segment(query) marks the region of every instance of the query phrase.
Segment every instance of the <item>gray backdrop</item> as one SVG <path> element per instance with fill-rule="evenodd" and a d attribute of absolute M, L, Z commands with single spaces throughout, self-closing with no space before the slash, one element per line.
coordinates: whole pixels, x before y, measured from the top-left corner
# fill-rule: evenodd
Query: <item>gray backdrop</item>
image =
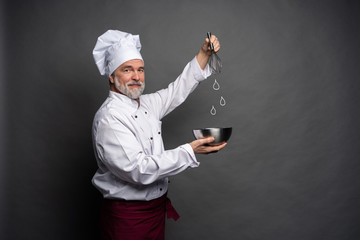
<path fill-rule="evenodd" d="M 191 130 L 198 127 L 233 126 L 233 134 L 226 149 L 218 153 L 199 157 L 201 165 L 171 178 L 169 194 L 181 217 L 177 222 L 167 220 L 166 239 L 252 239 L 256 240 L 359 239 L 360 201 L 358 173 L 360 169 L 359 100 L 360 50 L 359 17 L 360 5 L 358 1 L 303 1 L 299 0 L 253 1 L 164 1 L 127 1 L 93 0 L 73 1 L 9 0 L 1 3 L 0 44 L 1 67 L 0 126 L 1 130 L 0 193 L 1 239 L 97 239 L 97 216 L 101 197 L 90 181 L 96 169 L 91 140 L 91 125 L 94 114 L 109 93 L 106 79 L 100 77 L 91 55 L 97 37 L 110 28 L 140 34 L 146 68 L 147 93 L 166 87 L 179 74 L 186 63 L 194 57 L 209 31 L 218 36 L 222 45 L 220 55 L 224 66 L 221 75 L 211 77 L 199 86 L 186 102 L 163 120 L 164 141 L 168 149 L 193 140 Z M 220 91 L 211 90 L 215 78 L 221 85 Z M 218 100 L 222 95 L 227 101 L 226 107 L 219 107 Z M 209 112 L 212 104 L 218 109 L 217 115 L 213 116 Z"/>

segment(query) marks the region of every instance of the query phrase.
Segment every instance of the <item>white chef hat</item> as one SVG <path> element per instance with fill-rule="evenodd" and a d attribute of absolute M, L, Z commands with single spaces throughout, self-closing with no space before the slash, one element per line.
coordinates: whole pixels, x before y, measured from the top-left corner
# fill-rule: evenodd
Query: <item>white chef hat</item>
<path fill-rule="evenodd" d="M 103 34 L 99 37 L 93 50 L 93 56 L 96 64 L 99 70 L 101 75 L 105 75 L 109 77 L 121 64 L 127 61 L 134 59 L 143 59 L 140 53 L 141 45 L 139 35 L 132 35 L 132 34 L 116 30 L 108 30 Z"/>

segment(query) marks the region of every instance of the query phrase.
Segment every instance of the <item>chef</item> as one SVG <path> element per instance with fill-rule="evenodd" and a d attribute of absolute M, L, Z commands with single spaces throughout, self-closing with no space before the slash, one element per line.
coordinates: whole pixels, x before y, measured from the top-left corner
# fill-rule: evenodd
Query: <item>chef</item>
<path fill-rule="evenodd" d="M 170 218 L 178 219 L 178 215 L 167 197 L 168 183 L 168 177 L 179 173 L 189 168 L 194 168 L 200 166 L 195 155 L 216 152 L 225 147 L 226 143 L 216 146 L 206 145 L 214 140 L 213 136 L 181 145 L 175 149 L 165 150 L 162 138 L 161 119 L 181 104 L 200 82 L 211 75 L 211 71 L 208 65 L 208 60 L 213 52 L 209 46 L 209 41 L 213 44 L 215 53 L 220 50 L 220 44 L 216 36 L 212 34 L 211 39 L 206 38 L 198 53 L 185 67 L 182 73 L 166 88 L 151 94 L 142 95 L 145 85 L 145 70 L 144 61 L 140 53 L 141 45 L 139 36 L 116 30 L 109 30 L 98 38 L 93 53 L 94 59 L 100 73 L 108 78 L 110 86 L 109 95 L 97 112 L 94 118 L 92 131 L 93 143 L 98 169 L 92 179 L 92 184 L 103 194 L 103 200 L 100 217 L 100 230 L 102 239 L 164 239 L 165 223 L 165 214 Z"/>

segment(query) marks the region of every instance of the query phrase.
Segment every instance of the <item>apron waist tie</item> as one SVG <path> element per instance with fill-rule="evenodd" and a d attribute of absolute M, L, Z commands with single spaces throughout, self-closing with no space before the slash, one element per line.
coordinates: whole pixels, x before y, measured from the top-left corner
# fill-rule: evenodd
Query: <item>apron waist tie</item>
<path fill-rule="evenodd" d="M 168 220 L 170 218 L 171 218 L 175 220 L 176 221 L 178 220 L 180 216 L 179 215 L 175 209 L 172 205 L 170 200 L 167 196 L 166 198 L 166 212 Z"/>

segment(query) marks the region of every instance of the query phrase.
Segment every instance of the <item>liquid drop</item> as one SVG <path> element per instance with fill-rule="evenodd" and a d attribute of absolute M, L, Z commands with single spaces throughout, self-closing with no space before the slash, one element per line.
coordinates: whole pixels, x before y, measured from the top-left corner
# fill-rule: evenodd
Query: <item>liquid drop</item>
<path fill-rule="evenodd" d="M 212 115 L 216 115 L 216 110 L 213 105 L 210 112 Z"/>
<path fill-rule="evenodd" d="M 226 104 L 226 103 L 225 99 L 221 96 L 220 100 L 220 104 L 221 106 L 225 106 Z"/>
<path fill-rule="evenodd" d="M 215 80 L 213 86 L 214 91 L 215 90 L 219 90 L 220 88 L 220 86 L 216 79 Z"/>

